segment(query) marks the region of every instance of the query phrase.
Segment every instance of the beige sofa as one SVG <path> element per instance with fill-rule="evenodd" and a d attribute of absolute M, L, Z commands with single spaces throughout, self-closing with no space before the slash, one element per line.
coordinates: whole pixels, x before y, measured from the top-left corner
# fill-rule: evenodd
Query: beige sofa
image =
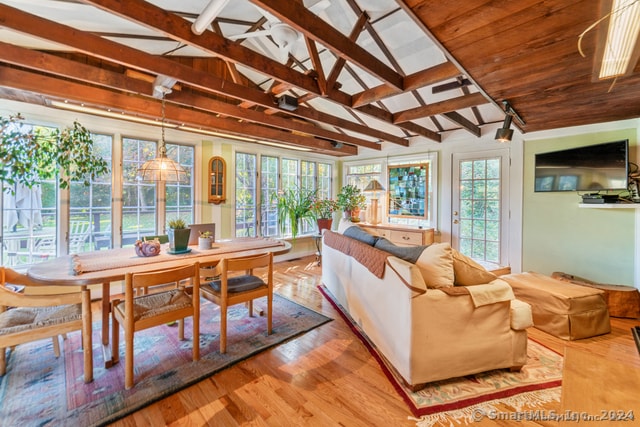
<path fill-rule="evenodd" d="M 328 230 L 323 236 L 322 255 L 322 282 L 412 389 L 417 389 L 429 382 L 501 368 L 520 368 L 526 363 L 527 345 L 527 328 L 532 326 L 531 308 L 528 304 L 515 299 L 509 285 L 467 258 L 455 253 L 457 268 L 454 270 L 454 253 L 448 244 L 435 244 L 425 248 L 417 263 L 412 263 L 358 240 Z M 455 282 L 467 284 L 488 279 L 492 280 L 471 286 L 454 286 Z"/>

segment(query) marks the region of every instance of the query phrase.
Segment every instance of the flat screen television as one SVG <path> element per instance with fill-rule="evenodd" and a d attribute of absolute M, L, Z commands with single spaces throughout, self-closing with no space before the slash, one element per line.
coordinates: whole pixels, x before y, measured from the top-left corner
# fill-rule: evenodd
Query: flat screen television
<path fill-rule="evenodd" d="M 551 192 L 572 191 L 597 192 L 601 190 L 628 190 L 628 139 L 557 151 L 535 154 L 535 192 Z"/>

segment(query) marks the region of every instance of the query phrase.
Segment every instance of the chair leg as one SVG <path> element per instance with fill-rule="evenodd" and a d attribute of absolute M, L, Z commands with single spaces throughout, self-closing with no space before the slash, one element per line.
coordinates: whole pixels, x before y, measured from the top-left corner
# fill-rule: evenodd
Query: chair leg
<path fill-rule="evenodd" d="M 247 303 L 248 310 L 249 312 L 249 316 L 251 317 L 255 317 L 254 313 L 253 300 L 249 300 Z"/>
<path fill-rule="evenodd" d="M 226 353 L 227 323 L 227 307 L 225 303 L 220 306 L 220 353 Z"/>
<path fill-rule="evenodd" d="M 184 333 L 185 319 L 183 318 L 178 320 L 178 337 L 180 341 L 184 340 Z"/>
<path fill-rule="evenodd" d="M 134 385 L 134 339 L 133 320 L 125 324 L 125 388 L 128 389 L 132 388 Z"/>
<path fill-rule="evenodd" d="M 55 357 L 58 358 L 60 357 L 60 348 L 59 337 L 60 336 L 56 335 L 52 337 L 52 339 L 53 349 Z"/>
<path fill-rule="evenodd" d="M 0 348 L 0 376 L 4 376 L 6 372 L 6 348 Z"/>
<path fill-rule="evenodd" d="M 112 359 L 112 363 L 115 364 L 119 362 L 119 330 L 120 328 L 119 323 L 115 315 L 113 308 L 112 307 L 112 332 L 111 345 Z M 114 303 L 113 307 L 119 302 L 119 300 L 114 300 Z"/>
<path fill-rule="evenodd" d="M 268 305 L 267 306 L 267 332 L 269 336 L 272 332 L 272 311 L 273 304 L 272 297 L 270 294 L 267 298 Z"/>
<path fill-rule="evenodd" d="M 84 379 L 85 383 L 93 382 L 93 358 L 92 335 L 92 324 L 91 301 L 90 290 L 84 289 L 82 295 L 82 312 L 83 320 L 82 339 L 83 351 L 84 373 Z"/>

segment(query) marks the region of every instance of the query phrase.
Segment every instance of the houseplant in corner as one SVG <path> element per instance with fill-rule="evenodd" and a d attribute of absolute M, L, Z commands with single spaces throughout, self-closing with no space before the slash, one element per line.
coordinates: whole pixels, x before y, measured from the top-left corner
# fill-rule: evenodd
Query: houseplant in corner
<path fill-rule="evenodd" d="M 346 218 L 350 218 L 352 222 L 359 222 L 359 211 L 366 207 L 366 198 L 359 188 L 352 184 L 343 186 L 340 192 L 337 196 L 337 205 L 346 213 Z"/>
<path fill-rule="evenodd" d="M 189 251 L 188 245 L 190 233 L 190 229 L 186 227 L 186 224 L 184 220 L 180 218 L 177 218 L 169 220 L 168 225 L 169 249 L 169 253 L 184 253 Z"/>
<path fill-rule="evenodd" d="M 288 224 L 290 225 L 292 237 L 295 241 L 303 221 L 305 221 L 310 224 L 314 217 L 311 208 L 317 192 L 317 190 L 313 190 L 296 187 L 281 191 L 277 195 L 277 201 L 278 221 L 280 228 L 282 234 L 286 233 Z"/>
<path fill-rule="evenodd" d="M 313 215 L 318 225 L 318 230 L 319 234 L 322 234 L 323 229 L 331 229 L 333 219 L 332 216 L 333 212 L 337 210 L 338 206 L 336 201 L 332 199 L 315 199 L 312 204 L 311 209 Z"/>

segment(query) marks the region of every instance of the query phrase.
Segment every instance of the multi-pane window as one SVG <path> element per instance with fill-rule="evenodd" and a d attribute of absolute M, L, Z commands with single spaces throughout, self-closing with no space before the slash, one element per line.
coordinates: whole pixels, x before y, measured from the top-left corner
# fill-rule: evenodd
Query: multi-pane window
<path fill-rule="evenodd" d="M 122 246 L 132 246 L 136 241 L 144 236 L 157 234 L 156 229 L 156 213 L 157 207 L 156 186 L 155 182 L 143 182 L 137 179 L 137 170 L 147 161 L 156 157 L 157 142 L 128 138 L 123 138 L 122 144 L 123 158 L 123 180 L 122 203 Z"/>
<path fill-rule="evenodd" d="M 166 220 L 181 217 L 188 224 L 193 222 L 193 181 L 194 155 L 194 147 L 174 144 L 166 144 L 167 156 L 182 165 L 187 172 L 189 183 L 157 183 L 165 186 L 158 188 L 156 182 L 143 182 L 138 179 L 138 169 L 148 160 L 155 158 L 157 150 L 157 142 L 128 138 L 123 138 L 123 190 L 122 213 L 122 246 L 130 246 L 143 237 L 157 234 L 164 230 L 166 224 L 158 224 L 158 211 L 163 212 Z M 159 192 L 166 197 L 159 197 Z"/>
<path fill-rule="evenodd" d="M 89 186 L 84 185 L 84 182 L 70 182 L 69 253 L 83 252 L 112 247 L 111 234 L 112 208 L 111 160 L 112 156 L 112 137 L 107 135 L 93 135 L 93 147 L 95 154 L 101 156 L 109 165 L 109 171 L 105 174 L 89 181 Z"/>
<path fill-rule="evenodd" d="M 262 236 L 269 237 L 278 235 L 278 230 L 277 201 L 276 197 L 278 192 L 278 184 L 279 158 L 270 156 L 261 156 L 260 183 L 261 229 Z"/>
<path fill-rule="evenodd" d="M 193 211 L 194 207 L 193 198 L 193 178 L 194 156 L 194 147 L 188 146 L 166 143 L 167 156 L 181 165 L 187 173 L 188 178 L 188 182 L 184 183 L 166 182 L 166 205 L 165 210 L 167 219 L 180 218 L 184 220 L 187 225 L 193 223 L 194 217 Z"/>
<path fill-rule="evenodd" d="M 15 268 L 45 261 L 58 255 L 57 247 L 58 243 L 58 187 L 57 176 L 49 180 L 45 180 L 30 188 L 17 184 L 8 189 L 3 183 L 2 188 L 2 213 L 0 217 L 1 233 L 0 239 L 1 245 L 0 260 L 2 265 L 10 266 Z M 34 125 L 34 131 L 45 139 L 54 129 Z"/>
<path fill-rule="evenodd" d="M 236 170 L 235 185 L 236 207 L 235 233 L 237 237 L 255 237 L 257 234 L 257 221 L 256 214 L 257 202 L 256 198 L 257 194 L 256 189 L 257 183 L 256 174 L 257 156 L 253 154 L 242 153 L 238 152 L 236 155 Z"/>
<path fill-rule="evenodd" d="M 474 259 L 497 263 L 500 263 L 500 222 L 501 216 L 500 207 L 501 169 L 500 157 L 499 158 L 481 159 L 460 162 L 460 251 Z"/>
<path fill-rule="evenodd" d="M 262 236 L 280 237 L 291 234 L 290 224 L 286 223 L 283 231 L 278 223 L 277 196 L 284 189 L 294 189 L 301 188 L 313 190 L 318 189 L 319 197 L 331 198 L 331 190 L 332 164 L 326 163 L 265 155 L 260 156 L 237 152 L 236 157 L 236 205 L 235 214 L 236 236 L 255 236 L 257 232 L 256 225 L 259 221 L 259 231 Z M 301 229 L 301 233 L 311 233 L 315 231 L 315 225 L 304 223 Z M 256 219 L 256 210 L 258 206 L 260 210 L 260 216 Z"/>

